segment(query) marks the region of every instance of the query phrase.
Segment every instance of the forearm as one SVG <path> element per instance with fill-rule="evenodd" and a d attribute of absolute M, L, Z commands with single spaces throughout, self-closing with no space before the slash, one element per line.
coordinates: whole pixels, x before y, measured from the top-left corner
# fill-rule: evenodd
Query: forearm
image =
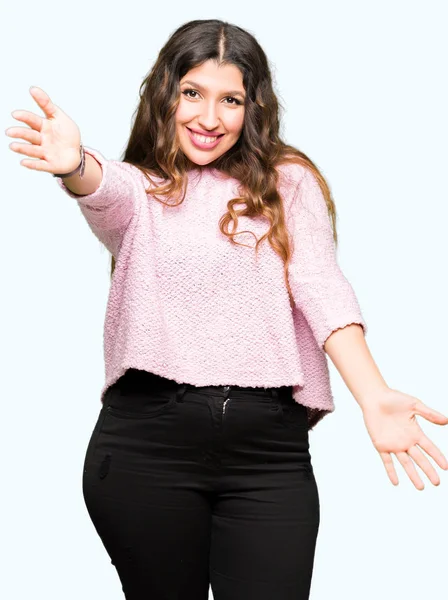
<path fill-rule="evenodd" d="M 375 393 L 389 388 L 379 370 L 368 348 L 362 328 L 359 324 L 351 324 L 333 332 L 327 339 L 324 345 L 324 349 L 339 372 L 342 378 L 355 399 L 362 409 L 375 397 Z"/>

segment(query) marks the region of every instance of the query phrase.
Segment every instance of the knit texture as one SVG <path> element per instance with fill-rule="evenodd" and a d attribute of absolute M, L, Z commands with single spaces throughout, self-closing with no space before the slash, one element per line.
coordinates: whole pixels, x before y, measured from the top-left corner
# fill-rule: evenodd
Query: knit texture
<path fill-rule="evenodd" d="M 255 234 L 258 238 L 270 228 L 267 218 L 239 217 L 237 241 L 248 246 L 235 245 L 219 231 L 218 220 L 227 210 L 227 201 L 239 195 L 238 180 L 224 176 L 215 168 L 195 169 L 189 173 L 185 200 L 178 206 L 164 206 L 151 195 L 150 184 L 136 167 L 124 162 L 106 159 L 95 149 L 84 147 L 101 165 L 103 173 L 101 184 L 94 193 L 82 197 L 72 193 L 60 178 L 55 179 L 66 194 L 75 199 L 92 232 L 116 259 L 105 315 L 103 344 L 105 367 L 105 381 L 100 394 L 102 404 L 107 389 L 130 368 L 145 370 L 181 383 L 197 385 L 232 385 L 258 387 L 293 386 L 294 401 L 307 406 L 309 429 L 335 409 L 324 342 L 333 331 L 352 323 L 361 324 L 365 335 L 367 328 L 354 290 L 338 265 L 330 220 L 324 197 L 312 172 L 298 164 L 279 166 L 279 191 L 283 199 L 288 230 L 294 248 L 288 276 L 296 307 L 291 308 L 284 277 L 284 263 L 265 239 L 255 256 Z"/>

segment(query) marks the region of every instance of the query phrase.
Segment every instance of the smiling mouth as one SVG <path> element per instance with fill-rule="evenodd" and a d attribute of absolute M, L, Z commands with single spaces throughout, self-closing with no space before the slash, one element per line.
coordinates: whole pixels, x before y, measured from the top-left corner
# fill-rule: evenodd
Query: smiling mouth
<path fill-rule="evenodd" d="M 224 134 L 220 134 L 217 136 L 208 136 L 198 137 L 198 135 L 189 128 L 185 126 L 188 132 L 191 144 L 198 149 L 205 152 L 214 150 L 219 145 Z M 212 138 L 212 141 L 207 141 L 207 138 Z"/>
<path fill-rule="evenodd" d="M 188 127 L 185 127 L 194 135 L 200 135 L 203 137 L 210 138 L 214 138 L 218 139 L 224 135 L 225 134 L 211 135 L 198 134 Z"/>

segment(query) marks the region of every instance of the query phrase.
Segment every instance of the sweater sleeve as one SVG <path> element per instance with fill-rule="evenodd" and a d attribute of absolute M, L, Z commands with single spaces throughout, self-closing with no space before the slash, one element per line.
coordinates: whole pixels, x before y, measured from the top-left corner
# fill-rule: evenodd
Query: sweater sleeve
<path fill-rule="evenodd" d="M 69 190 L 61 178 L 55 178 L 59 185 L 70 197 L 75 199 L 92 232 L 115 258 L 118 254 L 124 234 L 136 209 L 138 197 L 141 172 L 134 166 L 120 161 L 108 160 L 99 152 L 93 149 L 84 147 L 86 154 L 92 155 L 102 167 L 102 180 L 96 191 L 86 195 L 78 195 Z"/>
<path fill-rule="evenodd" d="M 288 271 L 288 279 L 296 306 L 302 311 L 319 346 L 323 351 L 325 341 L 333 331 L 352 323 L 361 324 L 365 336 L 368 330 L 353 288 L 341 270 L 336 257 L 336 250 L 330 218 L 324 196 L 314 175 L 308 168 L 305 171 L 296 188 L 291 202 L 288 223 L 291 229 L 293 245 L 292 259 Z"/>

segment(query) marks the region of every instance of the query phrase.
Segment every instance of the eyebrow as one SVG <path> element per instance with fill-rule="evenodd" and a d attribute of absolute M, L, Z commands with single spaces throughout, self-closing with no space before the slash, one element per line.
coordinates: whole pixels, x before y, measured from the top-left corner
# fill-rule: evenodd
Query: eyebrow
<path fill-rule="evenodd" d="M 182 81 L 181 85 L 186 84 L 192 85 L 203 91 L 206 89 L 198 83 L 190 80 Z M 245 96 L 244 93 L 238 90 L 231 90 L 231 91 L 224 92 L 229 95 L 238 95 L 242 97 L 244 100 Z"/>

